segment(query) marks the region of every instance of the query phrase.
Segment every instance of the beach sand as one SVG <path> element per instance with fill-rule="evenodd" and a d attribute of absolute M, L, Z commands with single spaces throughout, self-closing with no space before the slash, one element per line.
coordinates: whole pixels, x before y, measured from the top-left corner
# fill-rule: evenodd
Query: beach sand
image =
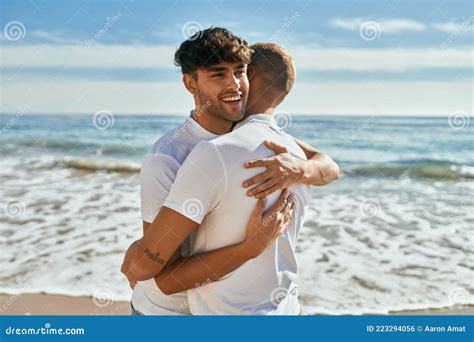
<path fill-rule="evenodd" d="M 130 315 L 130 303 L 121 301 L 111 302 L 103 302 L 95 300 L 91 297 L 77 297 L 60 295 L 40 294 L 28 294 L 16 295 L 0 294 L 0 315 Z M 420 310 L 411 310 L 390 312 L 389 315 L 474 315 L 474 306 L 460 306 L 448 308 Z"/>

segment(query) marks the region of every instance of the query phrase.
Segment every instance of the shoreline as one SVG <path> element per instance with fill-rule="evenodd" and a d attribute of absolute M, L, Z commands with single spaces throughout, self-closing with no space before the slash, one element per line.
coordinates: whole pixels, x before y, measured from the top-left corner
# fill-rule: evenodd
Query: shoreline
<path fill-rule="evenodd" d="M 103 300 L 85 296 L 73 296 L 45 294 L 22 294 L 18 295 L 0 294 L 0 315 L 131 315 L 130 302 L 120 301 Z M 474 316 L 474 305 L 466 305 L 433 309 L 408 310 L 394 311 L 389 311 L 387 315 L 465 315 Z M 363 314 L 366 315 L 378 315 L 376 314 Z"/>

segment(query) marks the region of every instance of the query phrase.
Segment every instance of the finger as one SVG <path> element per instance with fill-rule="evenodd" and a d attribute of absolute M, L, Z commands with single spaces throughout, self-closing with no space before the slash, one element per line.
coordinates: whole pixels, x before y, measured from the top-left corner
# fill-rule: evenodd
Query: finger
<path fill-rule="evenodd" d="M 248 168 L 259 167 L 267 167 L 273 164 L 274 160 L 274 157 L 269 157 L 271 158 L 265 158 L 249 161 L 245 163 L 244 162 L 244 167 Z"/>
<path fill-rule="evenodd" d="M 270 214 L 276 215 L 281 207 L 283 206 L 286 200 L 288 193 L 288 189 L 284 189 L 281 193 L 279 197 L 275 203 L 269 208 L 265 214 Z"/>
<path fill-rule="evenodd" d="M 291 215 L 292 211 L 291 206 L 291 202 L 290 204 L 286 204 L 284 210 L 283 208 L 282 214 L 284 218 L 285 222 L 291 220 Z"/>
<path fill-rule="evenodd" d="M 252 215 L 255 217 L 260 220 L 262 218 L 263 212 L 265 208 L 267 200 L 266 198 L 258 199 L 256 207 Z"/>
<path fill-rule="evenodd" d="M 283 221 L 282 219 L 278 219 L 276 223 L 276 229 L 274 229 L 272 239 L 274 239 L 278 237 L 283 233 L 284 229 L 283 225 Z"/>
<path fill-rule="evenodd" d="M 256 198 L 264 198 L 277 191 L 281 189 L 284 185 L 278 182 L 276 182 L 273 186 L 269 188 L 264 191 L 260 192 L 255 195 Z"/>
<path fill-rule="evenodd" d="M 279 179 L 275 181 L 272 181 L 271 177 L 268 181 L 269 182 L 271 182 L 271 184 L 275 184 L 273 186 L 268 188 L 268 189 L 262 191 L 258 191 L 259 189 L 257 191 L 255 197 L 258 198 L 262 198 L 266 197 L 275 192 L 278 190 L 282 189 L 285 184 Z"/>
<path fill-rule="evenodd" d="M 267 140 L 266 139 L 264 143 L 267 148 L 275 152 L 275 154 L 279 154 L 288 152 L 288 151 L 286 147 L 275 142 Z"/>
<path fill-rule="evenodd" d="M 270 177 L 271 173 L 272 172 L 266 171 L 265 171 L 245 181 L 244 180 L 243 187 L 248 187 L 254 184 L 262 182 L 266 180 Z"/>
<path fill-rule="evenodd" d="M 249 196 L 253 196 L 257 194 L 262 193 L 267 190 L 269 189 L 277 183 L 277 180 L 271 178 L 269 179 L 263 183 L 247 191 L 247 195 Z M 267 196 L 265 196 L 260 196 L 256 198 L 263 198 Z"/>
<path fill-rule="evenodd" d="M 278 237 L 284 234 L 289 225 L 289 222 L 291 221 L 286 221 L 286 219 L 285 219 L 277 226 L 279 227 L 277 231 L 276 229 L 276 236 L 274 237 Z"/>
<path fill-rule="evenodd" d="M 286 226 L 291 222 L 293 215 L 294 212 L 292 208 L 285 216 L 285 221 L 284 225 Z"/>
<path fill-rule="evenodd" d="M 288 195 L 283 206 L 280 208 L 280 212 L 282 212 L 285 216 L 292 208 L 292 206 L 294 202 L 294 197 L 290 192 L 290 195 Z"/>

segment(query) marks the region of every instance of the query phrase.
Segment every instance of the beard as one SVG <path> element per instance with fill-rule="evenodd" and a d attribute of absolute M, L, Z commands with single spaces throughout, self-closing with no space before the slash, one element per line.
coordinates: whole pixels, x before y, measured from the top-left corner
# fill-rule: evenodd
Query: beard
<path fill-rule="evenodd" d="M 201 104 L 201 108 L 199 108 L 199 111 L 204 110 L 216 117 L 222 119 L 229 121 L 234 122 L 241 120 L 244 116 L 246 107 L 247 99 L 247 94 L 243 93 L 241 98 L 239 102 L 233 103 L 227 103 L 221 100 L 215 96 L 208 96 L 205 92 L 201 91 L 198 86 L 198 96 Z"/>

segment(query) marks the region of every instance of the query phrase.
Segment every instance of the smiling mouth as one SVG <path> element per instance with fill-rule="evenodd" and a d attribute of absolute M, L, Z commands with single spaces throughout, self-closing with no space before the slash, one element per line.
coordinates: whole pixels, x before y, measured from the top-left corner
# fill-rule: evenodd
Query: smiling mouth
<path fill-rule="evenodd" d="M 239 93 L 238 94 L 231 96 L 222 97 L 220 100 L 226 103 L 235 103 L 241 101 L 242 97 L 242 95 L 243 94 Z"/>

